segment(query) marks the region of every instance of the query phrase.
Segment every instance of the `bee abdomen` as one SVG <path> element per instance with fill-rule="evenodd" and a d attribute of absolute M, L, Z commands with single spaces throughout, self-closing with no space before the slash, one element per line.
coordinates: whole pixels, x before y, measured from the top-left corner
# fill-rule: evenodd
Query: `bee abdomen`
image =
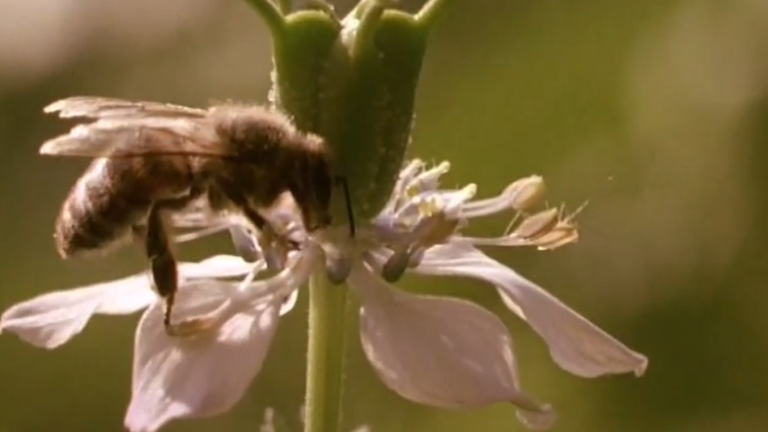
<path fill-rule="evenodd" d="M 148 212 L 151 202 L 143 196 L 133 196 L 120 188 L 119 181 L 106 173 L 108 160 L 102 159 L 93 162 L 86 172 L 76 183 L 63 204 L 57 220 L 54 234 L 57 250 L 61 257 L 67 258 L 91 251 L 101 250 L 123 239 L 129 234 L 132 227 Z"/>

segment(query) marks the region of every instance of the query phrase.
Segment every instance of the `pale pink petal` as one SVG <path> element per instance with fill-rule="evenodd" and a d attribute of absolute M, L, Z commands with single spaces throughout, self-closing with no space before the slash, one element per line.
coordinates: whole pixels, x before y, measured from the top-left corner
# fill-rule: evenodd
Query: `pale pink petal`
<path fill-rule="evenodd" d="M 282 316 L 290 312 L 295 306 L 297 302 L 298 298 L 299 290 L 294 288 L 289 295 L 283 299 L 279 312 L 279 316 Z"/>
<path fill-rule="evenodd" d="M 42 348 L 53 349 L 65 343 L 81 332 L 93 314 L 121 315 L 134 313 L 149 306 L 157 298 L 151 287 L 151 281 L 148 274 L 145 272 L 113 281 L 44 294 L 11 307 L 0 317 L 0 332 L 15 333 L 26 342 Z M 238 257 L 227 255 L 218 255 L 196 263 L 186 262 L 179 265 L 180 279 L 191 280 L 220 277 L 232 277 L 243 276 L 263 263 L 248 263 Z"/>
<path fill-rule="evenodd" d="M 50 349 L 60 346 L 82 331 L 92 315 L 96 313 L 111 314 L 131 314 L 146 307 L 156 299 L 144 274 L 129 277 L 105 283 L 96 284 L 84 287 L 44 294 L 11 307 L 0 318 L 0 332 L 16 333 L 21 339 L 35 346 Z"/>
<path fill-rule="evenodd" d="M 174 419 L 212 416 L 227 411 L 236 404 L 260 369 L 277 326 L 283 298 L 275 296 L 232 315 L 218 328 L 202 334 L 185 338 L 170 338 L 163 329 L 160 305 L 154 305 L 146 311 L 137 329 L 133 373 L 132 397 L 125 419 L 126 427 L 133 432 L 152 432 Z M 223 282 L 196 281 L 182 288 L 173 316 L 177 321 L 212 312 L 223 305 L 232 293 L 232 285 Z"/>
<path fill-rule="evenodd" d="M 523 319 L 527 321 L 546 342 L 553 358 L 563 369 L 583 377 L 594 377 L 606 374 L 633 372 L 638 376 L 644 373 L 648 361 L 646 357 L 628 348 L 535 284 L 465 242 L 454 242 L 449 244 L 432 247 L 426 253 L 416 272 L 431 275 L 464 276 L 483 280 L 496 286 L 508 307 Z"/>
<path fill-rule="evenodd" d="M 542 429 L 550 426 L 555 416 L 548 405 L 538 403 L 523 393 L 519 387 L 511 338 L 505 326 L 495 315 L 468 301 L 450 298 L 421 296 L 397 291 L 362 265 L 356 265 L 348 280 L 349 285 L 359 293 L 363 305 L 360 316 L 360 328 L 361 340 L 365 353 L 379 376 L 387 386 L 402 396 L 417 403 L 444 408 L 474 408 L 507 401 L 517 406 L 519 418 L 531 428 Z"/>

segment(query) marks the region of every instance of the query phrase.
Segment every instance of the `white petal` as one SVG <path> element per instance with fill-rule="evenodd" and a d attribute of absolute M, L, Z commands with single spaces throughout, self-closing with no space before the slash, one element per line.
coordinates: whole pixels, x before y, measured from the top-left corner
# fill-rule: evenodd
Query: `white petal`
<path fill-rule="evenodd" d="M 43 348 L 52 349 L 62 345 L 81 332 L 93 314 L 107 314 L 111 315 L 130 314 L 145 308 L 157 299 L 151 287 L 151 281 L 147 273 L 140 273 L 128 277 L 108 282 L 44 294 L 16 305 L 7 310 L 0 319 L 0 332 L 12 332 L 30 344 Z M 218 255 L 197 263 L 180 263 L 179 270 L 181 279 L 193 280 L 204 278 L 243 276 L 264 263 L 248 263 L 238 257 L 226 255 Z"/>
<path fill-rule="evenodd" d="M 416 271 L 423 274 L 464 276 L 484 280 L 496 286 L 509 308 L 523 319 L 527 321 L 546 342 L 553 358 L 563 369 L 583 377 L 594 377 L 606 374 L 633 372 L 640 377 L 647 367 L 647 358 L 625 346 L 536 285 L 502 264 L 485 255 L 468 243 L 454 242 L 449 244 L 437 246 L 427 250 L 423 261 Z"/>
<path fill-rule="evenodd" d="M 61 345 L 82 331 L 92 315 L 96 313 L 109 314 L 129 314 L 145 308 L 155 300 L 155 295 L 151 290 L 146 276 L 141 274 L 109 282 L 73 289 L 48 293 L 18 304 L 7 310 L 0 319 L 0 332 L 12 332 L 28 343 L 43 348 L 52 349 Z"/>
<path fill-rule="evenodd" d="M 527 210 L 538 203 L 543 196 L 545 189 L 543 178 L 537 175 L 532 175 L 515 181 L 506 187 L 504 191 L 499 195 L 495 197 L 468 202 L 462 208 L 464 217 L 469 218 L 474 218 L 487 216 L 502 212 L 511 209 L 522 211 Z"/>
<path fill-rule="evenodd" d="M 175 338 L 167 336 L 162 323 L 162 308 L 158 303 L 146 311 L 137 329 L 133 372 L 132 399 L 125 418 L 126 427 L 133 432 L 152 432 L 174 419 L 212 416 L 227 411 L 237 403 L 261 367 L 277 326 L 282 297 L 275 296 L 249 308 L 235 313 L 218 328 L 202 334 L 185 338 Z M 232 294 L 234 284 L 210 281 L 195 281 L 184 287 L 174 310 L 174 320 L 182 320 L 209 313 L 223 305 Z"/>
<path fill-rule="evenodd" d="M 519 388 L 511 338 L 505 326 L 495 315 L 468 301 L 450 298 L 418 296 L 395 290 L 361 264 L 355 267 L 347 283 L 359 292 L 363 305 L 360 318 L 361 341 L 367 357 L 384 383 L 403 397 L 419 403 L 442 408 L 474 408 L 500 402 L 511 402 L 519 408 L 519 416 L 532 428 L 547 428 L 555 418 L 549 406 L 539 404 L 521 392 Z"/>

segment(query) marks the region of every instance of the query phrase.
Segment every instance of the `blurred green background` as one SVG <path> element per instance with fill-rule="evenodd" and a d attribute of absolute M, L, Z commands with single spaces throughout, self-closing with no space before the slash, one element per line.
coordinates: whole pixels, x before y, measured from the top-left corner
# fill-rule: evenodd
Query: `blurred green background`
<path fill-rule="evenodd" d="M 469 281 L 409 278 L 400 286 L 409 290 L 465 296 L 503 314 L 515 337 L 524 387 L 534 396 L 553 403 L 561 416 L 553 431 L 586 432 L 744 432 L 768 430 L 768 290 L 765 265 L 768 256 L 768 86 L 768 2 L 761 0 L 610 1 L 606 0 L 456 0 L 433 37 L 426 59 L 417 102 L 418 119 L 411 156 L 454 162 L 447 184 L 478 183 L 480 196 L 494 195 L 512 180 L 537 172 L 548 180 L 552 204 L 591 202 L 579 219 L 582 237 L 578 244 L 552 252 L 495 250 L 491 252 L 651 360 L 644 378 L 624 376 L 591 380 L 576 378 L 558 369 L 535 333 L 504 310 L 492 289 Z M 102 260 L 61 262 L 54 250 L 51 235 L 57 208 L 86 162 L 38 157 L 38 144 L 68 127 L 40 110 L 58 97 L 87 94 L 204 105 L 213 98 L 266 102 L 270 57 L 268 34 L 258 17 L 240 0 L 168 0 L 33 2 L 2 0 L 0 10 L 0 308 L 34 295 L 120 276 L 143 269 L 140 250 L 129 248 Z M 95 319 L 82 335 L 53 353 L 35 349 L 10 336 L 0 337 L 0 432 L 100 430 L 120 431 L 129 395 L 134 317 Z M 381 386 L 356 343 L 352 348 L 345 403 L 347 431 L 364 424 L 374 432 L 523 431 L 509 405 L 470 412 L 445 412 L 408 403 Z M 229 414 L 201 421 L 172 423 L 164 431 L 256 431 L 266 407 L 272 407 L 296 431 L 303 396 L 307 298 L 304 294 L 296 310 L 284 318 L 265 367 L 245 399 Z M 227 250 L 226 241 L 213 239 L 184 248 L 187 259 Z M 502 218 L 474 226 L 475 234 L 495 234 L 509 222 Z M 347 11 L 350 1 L 336 3 L 340 12 Z"/>

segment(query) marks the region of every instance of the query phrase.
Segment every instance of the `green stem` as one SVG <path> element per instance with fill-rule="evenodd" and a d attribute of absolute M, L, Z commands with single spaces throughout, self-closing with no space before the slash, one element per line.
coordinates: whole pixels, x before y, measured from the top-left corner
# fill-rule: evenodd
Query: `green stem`
<path fill-rule="evenodd" d="M 347 289 L 343 286 L 331 286 L 324 272 L 318 271 L 310 279 L 309 332 L 308 352 L 307 357 L 306 411 L 304 432 L 340 432 L 345 355 L 347 303 Z"/>

